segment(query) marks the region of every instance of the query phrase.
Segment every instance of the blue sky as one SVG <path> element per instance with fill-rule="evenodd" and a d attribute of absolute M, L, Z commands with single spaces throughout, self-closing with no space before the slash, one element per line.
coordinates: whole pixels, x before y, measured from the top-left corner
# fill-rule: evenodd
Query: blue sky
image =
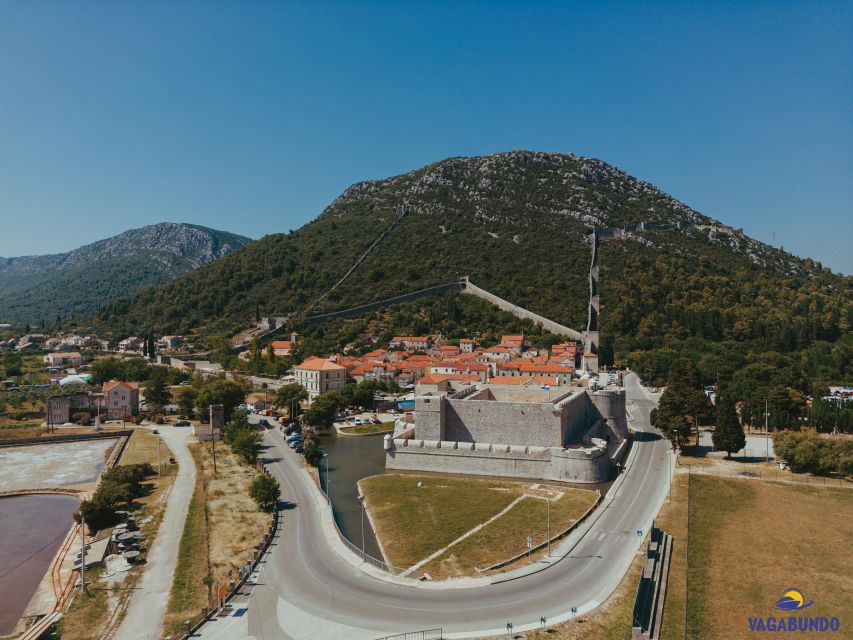
<path fill-rule="evenodd" d="M 159 221 L 188 221 L 257 237 L 298 227 L 315 216 L 352 182 L 402 173 L 448 156 L 475 155 L 521 148 L 570 152 L 600 158 L 654 184 L 702 212 L 847 274 L 853 271 L 853 3 L 719 2 L 710 3 L 224 2 L 0 2 L 0 256 L 63 251 L 135 227 Z"/>

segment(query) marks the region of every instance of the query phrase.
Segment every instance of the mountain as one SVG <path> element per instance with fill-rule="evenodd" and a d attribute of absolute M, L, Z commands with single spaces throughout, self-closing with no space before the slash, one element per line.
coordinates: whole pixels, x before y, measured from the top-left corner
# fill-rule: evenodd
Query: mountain
<path fill-rule="evenodd" d="M 792 352 L 819 343 L 832 345 L 847 338 L 853 317 L 851 278 L 838 275 L 809 259 L 802 259 L 767 245 L 694 210 L 651 185 L 598 160 L 571 155 L 519 151 L 480 157 L 447 159 L 396 177 L 352 185 L 314 220 L 294 232 L 268 236 L 237 252 L 157 288 L 149 288 L 104 306 L 95 322 L 101 329 L 119 335 L 142 331 L 233 331 L 251 324 L 257 307 L 263 315 L 313 314 L 357 305 L 469 276 L 475 284 L 565 325 L 581 329 L 586 326 L 592 229 L 600 230 L 601 327 L 621 354 L 665 348 L 690 340 L 741 345 L 726 352 Z"/>
<path fill-rule="evenodd" d="M 177 223 L 161 223 L 130 230 L 116 236 L 95 242 L 66 253 L 36 256 L 0 258 L 0 322 L 34 323 L 72 314 L 91 313 L 111 299 L 127 295 L 145 286 L 160 284 L 213 261 L 251 242 L 249 238 L 196 225 Z"/>

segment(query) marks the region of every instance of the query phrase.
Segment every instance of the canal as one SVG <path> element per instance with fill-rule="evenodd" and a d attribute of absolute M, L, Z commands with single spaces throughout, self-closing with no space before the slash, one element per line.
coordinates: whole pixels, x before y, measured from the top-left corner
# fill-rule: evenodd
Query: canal
<path fill-rule="evenodd" d="M 370 525 L 363 513 L 361 503 L 358 499 L 358 488 L 357 483 L 361 478 L 385 473 L 385 455 L 383 447 L 383 435 L 355 436 L 340 436 L 333 428 L 331 433 L 320 437 L 320 444 L 327 455 L 319 464 L 321 486 L 329 495 L 336 521 L 343 534 L 356 546 L 363 547 L 366 553 L 378 559 L 383 559 Z M 364 538 L 362 538 L 362 518 L 364 518 Z"/>
<path fill-rule="evenodd" d="M 73 514 L 80 504 L 75 497 L 61 495 L 30 495 L 0 498 L 0 594 L 4 600 L 0 610 L 0 636 L 11 634 L 39 585 L 73 521 Z"/>

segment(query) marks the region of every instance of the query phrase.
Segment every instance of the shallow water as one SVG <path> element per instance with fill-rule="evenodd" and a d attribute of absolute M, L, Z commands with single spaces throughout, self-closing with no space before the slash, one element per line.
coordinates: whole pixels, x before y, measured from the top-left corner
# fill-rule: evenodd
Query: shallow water
<path fill-rule="evenodd" d="M 72 523 L 72 517 L 79 504 L 77 498 L 61 495 L 32 495 L 0 498 L 0 600 L 4 603 L 0 607 L 0 636 L 10 634 L 39 585 Z"/>

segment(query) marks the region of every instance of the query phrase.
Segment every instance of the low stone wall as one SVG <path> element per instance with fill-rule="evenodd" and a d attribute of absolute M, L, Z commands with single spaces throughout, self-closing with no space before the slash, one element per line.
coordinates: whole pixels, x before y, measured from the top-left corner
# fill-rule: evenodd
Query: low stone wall
<path fill-rule="evenodd" d="M 398 438 L 393 441 L 394 446 L 386 452 L 386 469 L 539 479 L 584 483 L 595 483 L 607 481 L 610 471 L 610 464 L 606 446 L 569 449 L 515 445 L 483 443 L 469 443 L 428 440 L 411 440 Z"/>
<path fill-rule="evenodd" d="M 114 431 L 85 434 L 72 434 L 30 438 L 23 438 L 0 440 L 0 448 L 27 445 L 34 445 L 49 444 L 100 439 L 113 439 L 131 435 L 134 430 L 122 430 L 120 431 Z"/>

